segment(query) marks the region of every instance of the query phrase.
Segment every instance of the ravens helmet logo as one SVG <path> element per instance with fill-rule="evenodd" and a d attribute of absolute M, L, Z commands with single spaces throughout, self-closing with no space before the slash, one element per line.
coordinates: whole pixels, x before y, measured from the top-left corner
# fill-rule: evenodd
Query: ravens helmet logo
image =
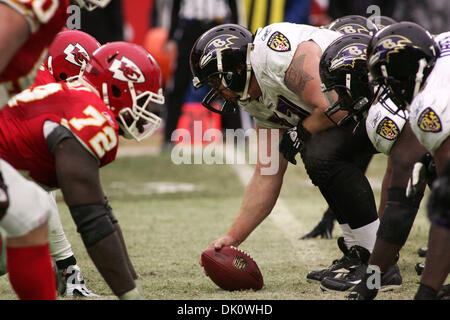
<path fill-rule="evenodd" d="M 217 50 L 221 50 L 229 48 L 233 43 L 232 39 L 238 39 L 238 37 L 230 34 L 223 34 L 212 39 L 207 44 L 200 59 L 200 67 L 203 68 L 212 60 L 217 58 Z"/>
<path fill-rule="evenodd" d="M 360 59 L 361 60 L 367 60 L 367 45 L 362 43 L 355 43 L 342 48 L 331 62 L 329 69 L 329 71 L 335 70 L 343 66 L 349 66 L 353 68 L 356 60 Z"/>
<path fill-rule="evenodd" d="M 351 24 L 347 24 L 342 26 L 337 29 L 338 32 L 345 34 L 356 34 L 358 33 L 369 34 L 370 32 L 367 28 L 359 24 L 353 23 Z"/>
<path fill-rule="evenodd" d="M 370 66 L 379 61 L 388 61 L 391 54 L 397 53 L 402 49 L 408 44 L 412 44 L 411 40 L 403 36 L 399 35 L 390 35 L 378 41 L 377 45 L 373 51 L 374 52 L 369 61 Z"/>

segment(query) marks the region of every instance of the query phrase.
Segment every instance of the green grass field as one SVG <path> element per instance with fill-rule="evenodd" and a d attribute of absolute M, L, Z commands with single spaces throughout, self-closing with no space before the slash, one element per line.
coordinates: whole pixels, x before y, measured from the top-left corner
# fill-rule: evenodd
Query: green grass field
<path fill-rule="evenodd" d="M 289 167 L 281 194 L 281 207 L 277 207 L 272 214 L 240 247 L 250 253 L 259 265 L 264 277 L 265 285 L 261 291 L 229 292 L 220 289 L 205 275 L 198 263 L 200 255 L 209 243 L 226 232 L 239 208 L 244 189 L 232 165 L 172 165 L 169 154 L 122 157 L 101 170 L 103 186 L 123 230 L 131 258 L 140 277 L 140 285 L 146 300 L 191 300 L 195 299 L 216 300 L 242 299 L 247 300 L 339 300 L 345 298 L 343 293 L 322 293 L 317 282 L 311 283 L 306 281 L 306 275 L 309 270 L 327 267 L 335 259 L 341 256 L 335 241 L 341 234 L 337 223 L 331 239 L 298 240 L 300 236 L 309 231 L 319 220 L 327 207 L 318 190 L 311 185 L 302 164 Z M 401 253 L 399 264 L 403 278 L 403 286 L 395 291 L 379 294 L 377 300 L 397 300 L 412 299 L 418 287 L 419 278 L 414 271 L 414 265 L 424 259 L 417 257 L 417 249 L 426 244 L 429 225 L 422 205 L 408 241 Z M 115 299 L 89 258 L 76 231 L 67 208 L 63 202 L 59 201 L 62 220 L 88 287 L 105 299 Z M 368 174 L 378 200 L 386 161 L 386 156 L 376 155 L 369 168 Z M 17 299 L 10 287 L 8 280 L 6 275 L 0 279 L 0 299 Z"/>

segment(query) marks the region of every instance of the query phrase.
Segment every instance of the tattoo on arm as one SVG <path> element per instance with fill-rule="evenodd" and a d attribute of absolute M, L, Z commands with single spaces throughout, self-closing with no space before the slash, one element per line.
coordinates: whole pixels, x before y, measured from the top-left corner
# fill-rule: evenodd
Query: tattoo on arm
<path fill-rule="evenodd" d="M 306 55 L 300 55 L 293 59 L 289 67 L 286 72 L 285 77 L 285 82 L 288 88 L 295 93 L 300 96 L 301 96 L 304 89 L 308 81 L 309 82 L 315 78 L 303 70 L 304 66 L 304 63 Z"/>

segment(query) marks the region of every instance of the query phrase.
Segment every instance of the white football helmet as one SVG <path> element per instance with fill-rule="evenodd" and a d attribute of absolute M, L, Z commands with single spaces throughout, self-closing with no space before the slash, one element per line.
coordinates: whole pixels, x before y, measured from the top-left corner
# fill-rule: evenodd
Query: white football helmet
<path fill-rule="evenodd" d="M 83 8 L 89 11 L 92 11 L 96 9 L 97 7 L 104 8 L 108 5 L 111 0 L 75 0 L 75 1 L 81 9 L 82 8 Z"/>

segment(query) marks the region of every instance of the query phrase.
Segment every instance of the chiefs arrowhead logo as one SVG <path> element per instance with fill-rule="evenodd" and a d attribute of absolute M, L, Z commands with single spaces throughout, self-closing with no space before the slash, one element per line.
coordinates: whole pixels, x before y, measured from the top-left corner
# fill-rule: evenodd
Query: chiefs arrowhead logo
<path fill-rule="evenodd" d="M 110 71 L 114 73 L 113 78 L 123 81 L 129 81 L 137 83 L 141 83 L 145 82 L 145 78 L 142 72 L 136 64 L 132 61 L 125 57 L 123 57 L 119 60 L 115 58 L 109 69 Z"/>
<path fill-rule="evenodd" d="M 71 63 L 80 67 L 82 66 L 83 62 L 87 63 L 90 59 L 90 57 L 86 50 L 83 46 L 78 43 L 74 44 L 76 45 L 70 44 L 65 48 L 64 52 L 66 55 L 65 61 L 66 60 Z"/>

